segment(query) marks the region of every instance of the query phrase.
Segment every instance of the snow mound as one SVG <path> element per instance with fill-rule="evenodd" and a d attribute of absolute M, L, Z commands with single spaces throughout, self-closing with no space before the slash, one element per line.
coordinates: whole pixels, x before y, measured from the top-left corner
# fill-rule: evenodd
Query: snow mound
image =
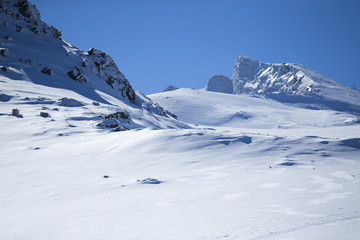
<path fill-rule="evenodd" d="M 66 98 L 62 98 L 60 104 L 61 106 L 72 107 L 80 107 L 86 105 L 75 99 L 69 98 L 64 97 Z"/>

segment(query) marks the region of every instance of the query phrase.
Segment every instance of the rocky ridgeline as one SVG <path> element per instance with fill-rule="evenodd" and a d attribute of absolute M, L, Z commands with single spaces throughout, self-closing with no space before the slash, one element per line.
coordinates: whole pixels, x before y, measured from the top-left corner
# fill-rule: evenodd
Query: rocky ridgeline
<path fill-rule="evenodd" d="M 247 57 L 237 57 L 232 78 L 234 94 L 245 93 L 262 93 L 266 94 L 273 93 L 286 93 L 303 95 L 315 91 L 314 89 L 319 84 L 314 81 L 301 70 L 301 66 L 287 63 L 279 64 L 264 63 Z"/>
<path fill-rule="evenodd" d="M 116 98 L 120 99 L 136 108 L 141 108 L 151 114 L 160 115 L 166 117 L 176 117 L 142 94 L 134 90 L 124 74 L 120 72 L 113 58 L 102 51 L 92 48 L 86 53 L 61 38 L 61 31 L 43 22 L 39 12 L 35 5 L 27 1 L 5 0 L 0 2 L 0 22 L 2 30 L 0 34 L 0 73 L 13 79 L 28 79 L 37 84 L 46 85 L 52 87 L 57 87 L 74 90 L 81 94 L 86 93 L 88 98 L 95 97 L 94 101 L 98 101 L 98 95 L 94 92 L 98 90 Z"/>
<path fill-rule="evenodd" d="M 5 0 L 0 1 L 0 13 L 7 16 L 6 20 L 0 23 L 4 26 L 9 27 L 15 28 L 17 33 L 18 32 L 30 31 L 38 35 L 50 35 L 57 39 L 61 39 L 62 32 L 54 27 L 47 24 L 42 21 L 40 17 L 40 14 L 36 6 L 27 1 Z"/>
<path fill-rule="evenodd" d="M 249 94 L 262 95 L 278 101 L 303 107 L 314 109 L 330 109 L 360 114 L 360 92 L 356 90 L 342 85 L 316 72 L 301 65 L 292 63 L 285 63 L 279 64 L 265 63 L 246 57 L 237 57 L 231 79 L 220 75 L 216 75 L 209 80 L 205 90 L 210 91 L 234 94 L 241 94 L 245 93 Z"/>
<path fill-rule="evenodd" d="M 280 93 L 304 95 L 314 92 L 316 87 L 318 84 L 301 70 L 302 66 L 295 64 L 291 64 L 287 63 L 279 64 L 264 63 L 247 57 L 238 57 L 235 64 L 232 77 L 230 80 L 227 76 L 217 75 L 209 79 L 206 89 L 208 91 L 239 94 L 242 93 L 270 94 L 276 94 Z"/>

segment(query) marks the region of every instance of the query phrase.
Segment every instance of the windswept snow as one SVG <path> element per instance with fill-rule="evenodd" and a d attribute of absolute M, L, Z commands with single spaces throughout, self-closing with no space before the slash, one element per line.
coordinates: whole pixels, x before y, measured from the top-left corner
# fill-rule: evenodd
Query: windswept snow
<path fill-rule="evenodd" d="M 150 95 L 150 98 L 178 116 L 178 119 L 188 123 L 217 127 L 247 128 L 258 129 L 278 129 L 278 130 L 290 128 L 299 129 L 304 129 L 303 131 L 309 132 L 313 129 L 334 126 L 359 124 L 360 116 L 329 110 L 315 110 L 286 105 L 263 96 L 257 96 L 246 94 L 236 95 L 189 89 L 179 89 L 179 90 Z"/>

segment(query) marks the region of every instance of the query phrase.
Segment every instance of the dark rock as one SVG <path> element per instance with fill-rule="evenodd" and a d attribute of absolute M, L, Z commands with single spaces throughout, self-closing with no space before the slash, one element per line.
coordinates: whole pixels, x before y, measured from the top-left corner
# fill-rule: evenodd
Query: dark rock
<path fill-rule="evenodd" d="M 46 67 L 45 67 L 40 71 L 44 74 L 48 74 L 46 75 L 52 76 L 53 74 L 52 70 L 50 68 Z"/>
<path fill-rule="evenodd" d="M 137 180 L 138 183 L 145 184 L 159 184 L 163 182 L 153 178 L 147 178 L 142 180 Z"/>
<path fill-rule="evenodd" d="M 6 48 L 0 48 L 0 55 L 4 57 L 9 57 L 11 55 L 8 49 Z"/>
<path fill-rule="evenodd" d="M 62 33 L 63 32 L 59 30 L 52 26 L 51 27 L 52 31 L 51 31 L 53 36 L 58 39 L 61 39 Z"/>
<path fill-rule="evenodd" d="M 45 118 L 49 117 L 49 113 L 45 112 L 40 112 L 40 116 Z"/>
<path fill-rule="evenodd" d="M 14 5 L 14 6 L 19 8 L 19 13 L 26 18 L 33 20 L 39 20 L 40 18 L 40 14 L 38 10 L 35 5 L 32 4 L 27 1 L 20 1 L 15 4 Z"/>
<path fill-rule="evenodd" d="M 20 114 L 19 109 L 12 109 L 12 116 L 16 116 L 16 117 L 20 116 Z"/>
<path fill-rule="evenodd" d="M 74 80 L 79 82 L 82 83 L 87 83 L 88 81 L 85 76 L 84 72 L 83 71 L 80 67 L 75 66 L 74 69 L 68 72 L 67 71 L 68 76 Z"/>
<path fill-rule="evenodd" d="M 127 112 L 115 112 L 117 113 L 107 115 L 103 118 L 108 119 L 120 119 L 118 118 L 126 119 L 130 119 L 130 114 Z"/>
<path fill-rule="evenodd" d="M 119 71 L 117 66 L 111 56 L 107 55 L 106 53 L 101 51 L 94 48 L 92 48 L 88 51 L 89 59 L 94 63 L 95 67 L 93 71 L 96 73 L 99 78 L 104 79 L 107 84 L 112 88 L 121 92 L 122 97 L 127 99 L 134 104 L 136 95 L 135 92 L 129 82 L 125 77 L 124 74 Z M 85 59 L 82 64 L 86 65 Z"/>

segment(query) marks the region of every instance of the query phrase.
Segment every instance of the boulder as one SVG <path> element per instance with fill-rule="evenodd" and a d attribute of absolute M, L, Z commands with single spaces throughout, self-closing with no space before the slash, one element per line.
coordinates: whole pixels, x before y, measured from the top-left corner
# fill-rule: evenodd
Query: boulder
<path fill-rule="evenodd" d="M 82 83 L 88 83 L 88 80 L 87 80 L 83 71 L 80 67 L 75 66 L 74 69 L 68 72 L 67 73 L 68 76 L 74 80 L 79 82 Z"/>

